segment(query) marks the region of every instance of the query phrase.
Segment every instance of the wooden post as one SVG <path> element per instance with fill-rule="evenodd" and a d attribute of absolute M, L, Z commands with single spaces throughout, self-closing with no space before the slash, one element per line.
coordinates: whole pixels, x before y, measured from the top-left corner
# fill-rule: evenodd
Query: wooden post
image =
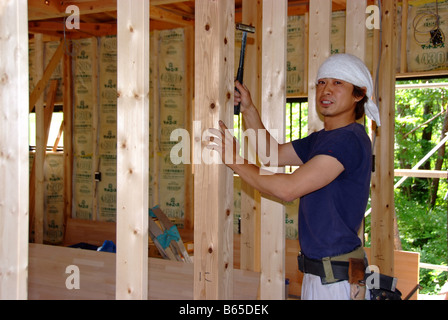
<path fill-rule="evenodd" d="M 33 160 L 30 174 L 29 217 L 29 230 L 31 242 L 38 243 L 43 243 L 44 237 L 44 183 L 44 168 L 46 156 L 46 150 L 51 123 L 51 119 L 54 109 L 55 98 L 58 84 L 58 80 L 52 80 L 49 89 L 47 96 L 46 106 L 36 104 L 36 150 L 35 157 Z M 34 206 L 39 203 L 38 207 Z"/>
<path fill-rule="evenodd" d="M 402 3 L 402 8 L 401 15 L 402 13 L 401 33 L 401 37 L 400 64 L 400 73 L 406 73 L 407 71 L 407 63 L 408 65 L 407 56 L 407 52 L 408 30 L 408 16 L 409 4 L 408 0 L 403 0 Z"/>
<path fill-rule="evenodd" d="M 330 56 L 331 50 L 331 41 L 330 43 L 331 28 L 332 0 L 314 0 L 310 1 L 309 20 L 309 42 L 308 75 L 308 104 L 309 108 L 308 115 L 308 129 L 309 133 L 315 132 L 321 130 L 323 127 L 323 122 L 316 108 L 315 97 L 316 92 L 315 83 L 318 70 L 321 64 Z"/>
<path fill-rule="evenodd" d="M 99 98 L 98 93 L 99 89 L 97 85 L 92 85 L 92 101 L 93 105 L 92 110 L 92 136 L 93 150 L 92 159 L 93 173 L 99 172 L 100 161 L 99 152 L 99 138 L 98 134 L 99 130 Z M 98 182 L 94 181 L 92 186 L 93 190 L 92 220 L 96 221 L 99 217 L 98 206 L 99 201 L 98 198 Z M 95 37 L 92 42 L 92 66 L 99 66 L 98 51 L 98 47 L 97 40 Z M 99 69 L 95 67 L 96 68 L 92 68 L 92 84 L 99 84 Z"/>
<path fill-rule="evenodd" d="M 234 56 L 235 22 L 235 0 L 221 0 L 217 1 L 197 0 L 195 6 L 195 111 L 194 152 L 200 156 L 200 165 L 195 160 L 194 191 L 194 240 L 195 244 L 194 265 L 194 298 L 211 300 L 218 299 L 231 299 L 233 295 L 233 174 L 224 164 L 218 164 L 214 161 L 207 161 L 203 155 L 207 153 L 201 144 L 203 131 L 213 127 L 218 128 L 218 121 L 223 120 L 229 128 L 233 128 Z M 209 155 L 217 155 L 217 152 L 209 151 Z"/>
<path fill-rule="evenodd" d="M 33 243 L 43 243 L 44 197 L 44 170 L 46 147 L 44 140 L 44 129 L 45 125 L 44 120 L 44 99 L 43 94 L 40 94 L 35 106 L 36 126 L 36 147 L 33 164 L 32 171 L 34 171 L 34 187 L 31 183 L 33 182 L 33 173 L 31 173 L 30 182 L 30 202 L 29 206 L 30 214 L 30 238 Z M 34 61 L 37 79 L 41 79 L 44 72 L 44 60 L 43 56 L 44 52 L 43 34 L 35 34 L 35 54 Z M 34 216 L 35 223 L 31 225 L 32 217 Z M 34 198 L 34 204 L 32 202 Z"/>
<path fill-rule="evenodd" d="M 262 46 L 262 120 L 266 128 L 279 143 L 283 143 L 285 138 L 286 89 L 287 27 L 287 11 L 288 5 L 287 0 L 263 0 L 263 26 L 261 31 L 263 35 Z M 260 299 L 285 299 L 285 206 L 275 201 L 262 197 L 261 202 L 261 266 Z M 281 173 L 285 169 L 273 168 L 277 172 Z"/>
<path fill-rule="evenodd" d="M 118 90 L 117 111 L 117 242 L 116 273 L 116 299 L 139 299 L 146 300 L 148 293 L 148 215 L 149 145 L 149 60 L 150 55 L 149 46 L 150 37 L 149 20 L 149 0 L 136 1 L 132 0 L 117 0 L 117 86 Z"/>
<path fill-rule="evenodd" d="M 345 52 L 356 56 L 363 61 L 365 61 L 366 43 L 366 29 L 365 24 L 366 16 L 367 0 L 347 0 L 346 15 L 346 39 Z M 364 220 L 359 230 L 358 235 L 364 245 Z M 359 119 L 359 123 L 364 124 L 364 118 Z"/>
<path fill-rule="evenodd" d="M 28 129 L 29 101 L 29 70 L 27 4 L 27 0 L 1 1 L 0 4 L 0 115 L 0 273 L 0 300 L 15 299 L 27 299 L 28 255 L 28 220 L 29 160 Z"/>
<path fill-rule="evenodd" d="M 185 71 L 186 75 L 185 96 L 186 114 L 185 129 L 189 132 L 193 131 L 194 93 L 194 39 L 194 28 L 190 26 L 184 27 L 185 39 Z M 194 183 L 193 172 L 193 164 L 185 164 L 185 196 L 184 219 L 184 228 L 187 230 L 194 230 L 194 203 L 193 199 L 194 195 L 193 188 Z"/>
<path fill-rule="evenodd" d="M 365 27 L 366 16 L 367 0 L 347 0 L 346 9 L 346 39 L 345 52 L 356 56 L 363 61 L 365 60 L 366 42 L 366 25 Z"/>
<path fill-rule="evenodd" d="M 259 192 L 249 185 L 246 181 L 241 180 L 241 221 L 240 268 L 243 270 L 260 271 L 260 196 Z M 262 34 L 261 30 L 262 20 L 262 2 L 255 0 L 243 0 L 242 5 L 243 23 L 255 27 L 255 34 L 248 34 L 249 39 L 253 39 L 253 43 L 249 42 L 246 48 L 245 71 L 244 70 L 245 77 L 244 82 L 251 92 L 252 98 L 256 107 L 261 111 L 261 50 Z M 252 148 L 248 152 L 255 152 Z M 243 120 L 243 129 L 244 127 L 244 118 Z"/>
<path fill-rule="evenodd" d="M 64 140 L 64 239 L 66 234 L 67 221 L 72 217 L 72 190 L 73 168 L 73 145 L 72 138 L 73 130 L 72 126 L 73 108 L 72 85 L 72 60 L 69 54 L 65 53 L 63 59 L 63 80 L 64 84 L 63 101 L 63 106 L 64 120 L 63 124 Z M 70 52 L 72 48 L 71 40 L 65 44 L 66 50 Z"/>
<path fill-rule="evenodd" d="M 381 52 L 381 61 L 379 77 L 379 88 L 380 114 L 382 126 L 378 129 L 378 133 L 376 143 L 376 169 L 372 177 L 372 212 L 371 223 L 372 235 L 371 246 L 372 252 L 370 264 L 378 266 L 381 273 L 392 276 L 394 275 L 394 170 L 394 131 L 395 101 L 396 42 L 397 24 L 396 20 L 397 12 L 397 3 L 394 1 L 383 1 L 382 12 L 383 29 L 388 31 L 383 33 Z"/>
<path fill-rule="evenodd" d="M 152 58 L 154 62 L 154 66 L 152 69 L 152 80 L 154 92 L 152 96 L 152 104 L 153 106 L 151 110 L 152 118 L 151 124 L 152 134 L 152 143 L 151 148 L 153 155 L 153 160 L 151 164 L 152 168 L 152 202 L 151 207 L 153 207 L 160 204 L 159 189 L 160 181 L 159 177 L 160 165 L 160 156 L 161 152 L 160 147 L 160 138 L 159 134 L 160 128 L 160 102 L 158 81 L 159 77 L 158 67 L 156 65 L 159 60 L 159 54 L 158 56 L 159 49 L 160 31 L 154 29 L 151 39 L 152 40 L 151 47 L 153 54 Z"/>

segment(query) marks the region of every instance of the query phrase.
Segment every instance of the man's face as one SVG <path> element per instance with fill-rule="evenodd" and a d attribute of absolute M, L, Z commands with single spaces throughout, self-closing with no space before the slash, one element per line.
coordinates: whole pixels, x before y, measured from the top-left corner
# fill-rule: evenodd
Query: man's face
<path fill-rule="evenodd" d="M 354 116 L 354 110 L 356 103 L 363 98 L 355 98 L 353 95 L 354 86 L 350 83 L 338 79 L 328 78 L 318 79 L 316 87 L 316 101 L 319 113 L 326 117 L 349 116 Z"/>

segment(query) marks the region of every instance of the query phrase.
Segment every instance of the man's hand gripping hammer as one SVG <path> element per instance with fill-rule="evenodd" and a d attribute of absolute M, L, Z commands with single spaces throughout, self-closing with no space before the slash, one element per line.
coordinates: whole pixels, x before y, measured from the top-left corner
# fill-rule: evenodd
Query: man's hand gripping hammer
<path fill-rule="evenodd" d="M 244 64 L 245 54 L 247 39 L 247 33 L 255 33 L 255 27 L 242 24 L 237 24 L 236 27 L 237 30 L 241 30 L 243 33 L 242 37 L 242 41 L 240 57 L 239 66 L 236 80 L 242 84 L 243 84 L 244 68 Z M 239 115 L 240 113 L 240 104 L 238 104 L 238 105 L 234 107 L 234 115 Z"/>

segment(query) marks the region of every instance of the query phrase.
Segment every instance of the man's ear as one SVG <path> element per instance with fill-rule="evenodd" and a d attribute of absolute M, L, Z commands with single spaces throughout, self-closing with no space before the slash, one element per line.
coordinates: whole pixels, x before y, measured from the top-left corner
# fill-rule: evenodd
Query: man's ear
<path fill-rule="evenodd" d="M 361 89 L 362 91 L 362 95 L 361 95 L 357 97 L 355 97 L 355 101 L 358 102 L 362 100 L 363 100 L 367 93 L 367 89 L 366 87 L 362 87 Z"/>

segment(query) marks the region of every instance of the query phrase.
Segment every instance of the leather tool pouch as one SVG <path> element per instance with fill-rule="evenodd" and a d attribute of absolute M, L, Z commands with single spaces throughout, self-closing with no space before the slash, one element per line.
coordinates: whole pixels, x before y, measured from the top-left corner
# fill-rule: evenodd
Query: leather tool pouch
<path fill-rule="evenodd" d="M 366 295 L 365 276 L 365 270 L 366 268 L 364 259 L 360 259 L 350 258 L 349 261 L 349 268 L 348 272 L 350 288 L 350 298 L 353 300 L 364 300 Z"/>
<path fill-rule="evenodd" d="M 402 300 L 402 294 L 396 287 L 397 282 L 397 278 L 396 278 L 381 274 L 376 274 L 372 272 L 370 273 L 366 273 L 365 277 L 366 279 L 366 285 L 369 287 L 371 300 Z M 372 286 L 370 277 L 376 277 L 376 287 Z"/>

